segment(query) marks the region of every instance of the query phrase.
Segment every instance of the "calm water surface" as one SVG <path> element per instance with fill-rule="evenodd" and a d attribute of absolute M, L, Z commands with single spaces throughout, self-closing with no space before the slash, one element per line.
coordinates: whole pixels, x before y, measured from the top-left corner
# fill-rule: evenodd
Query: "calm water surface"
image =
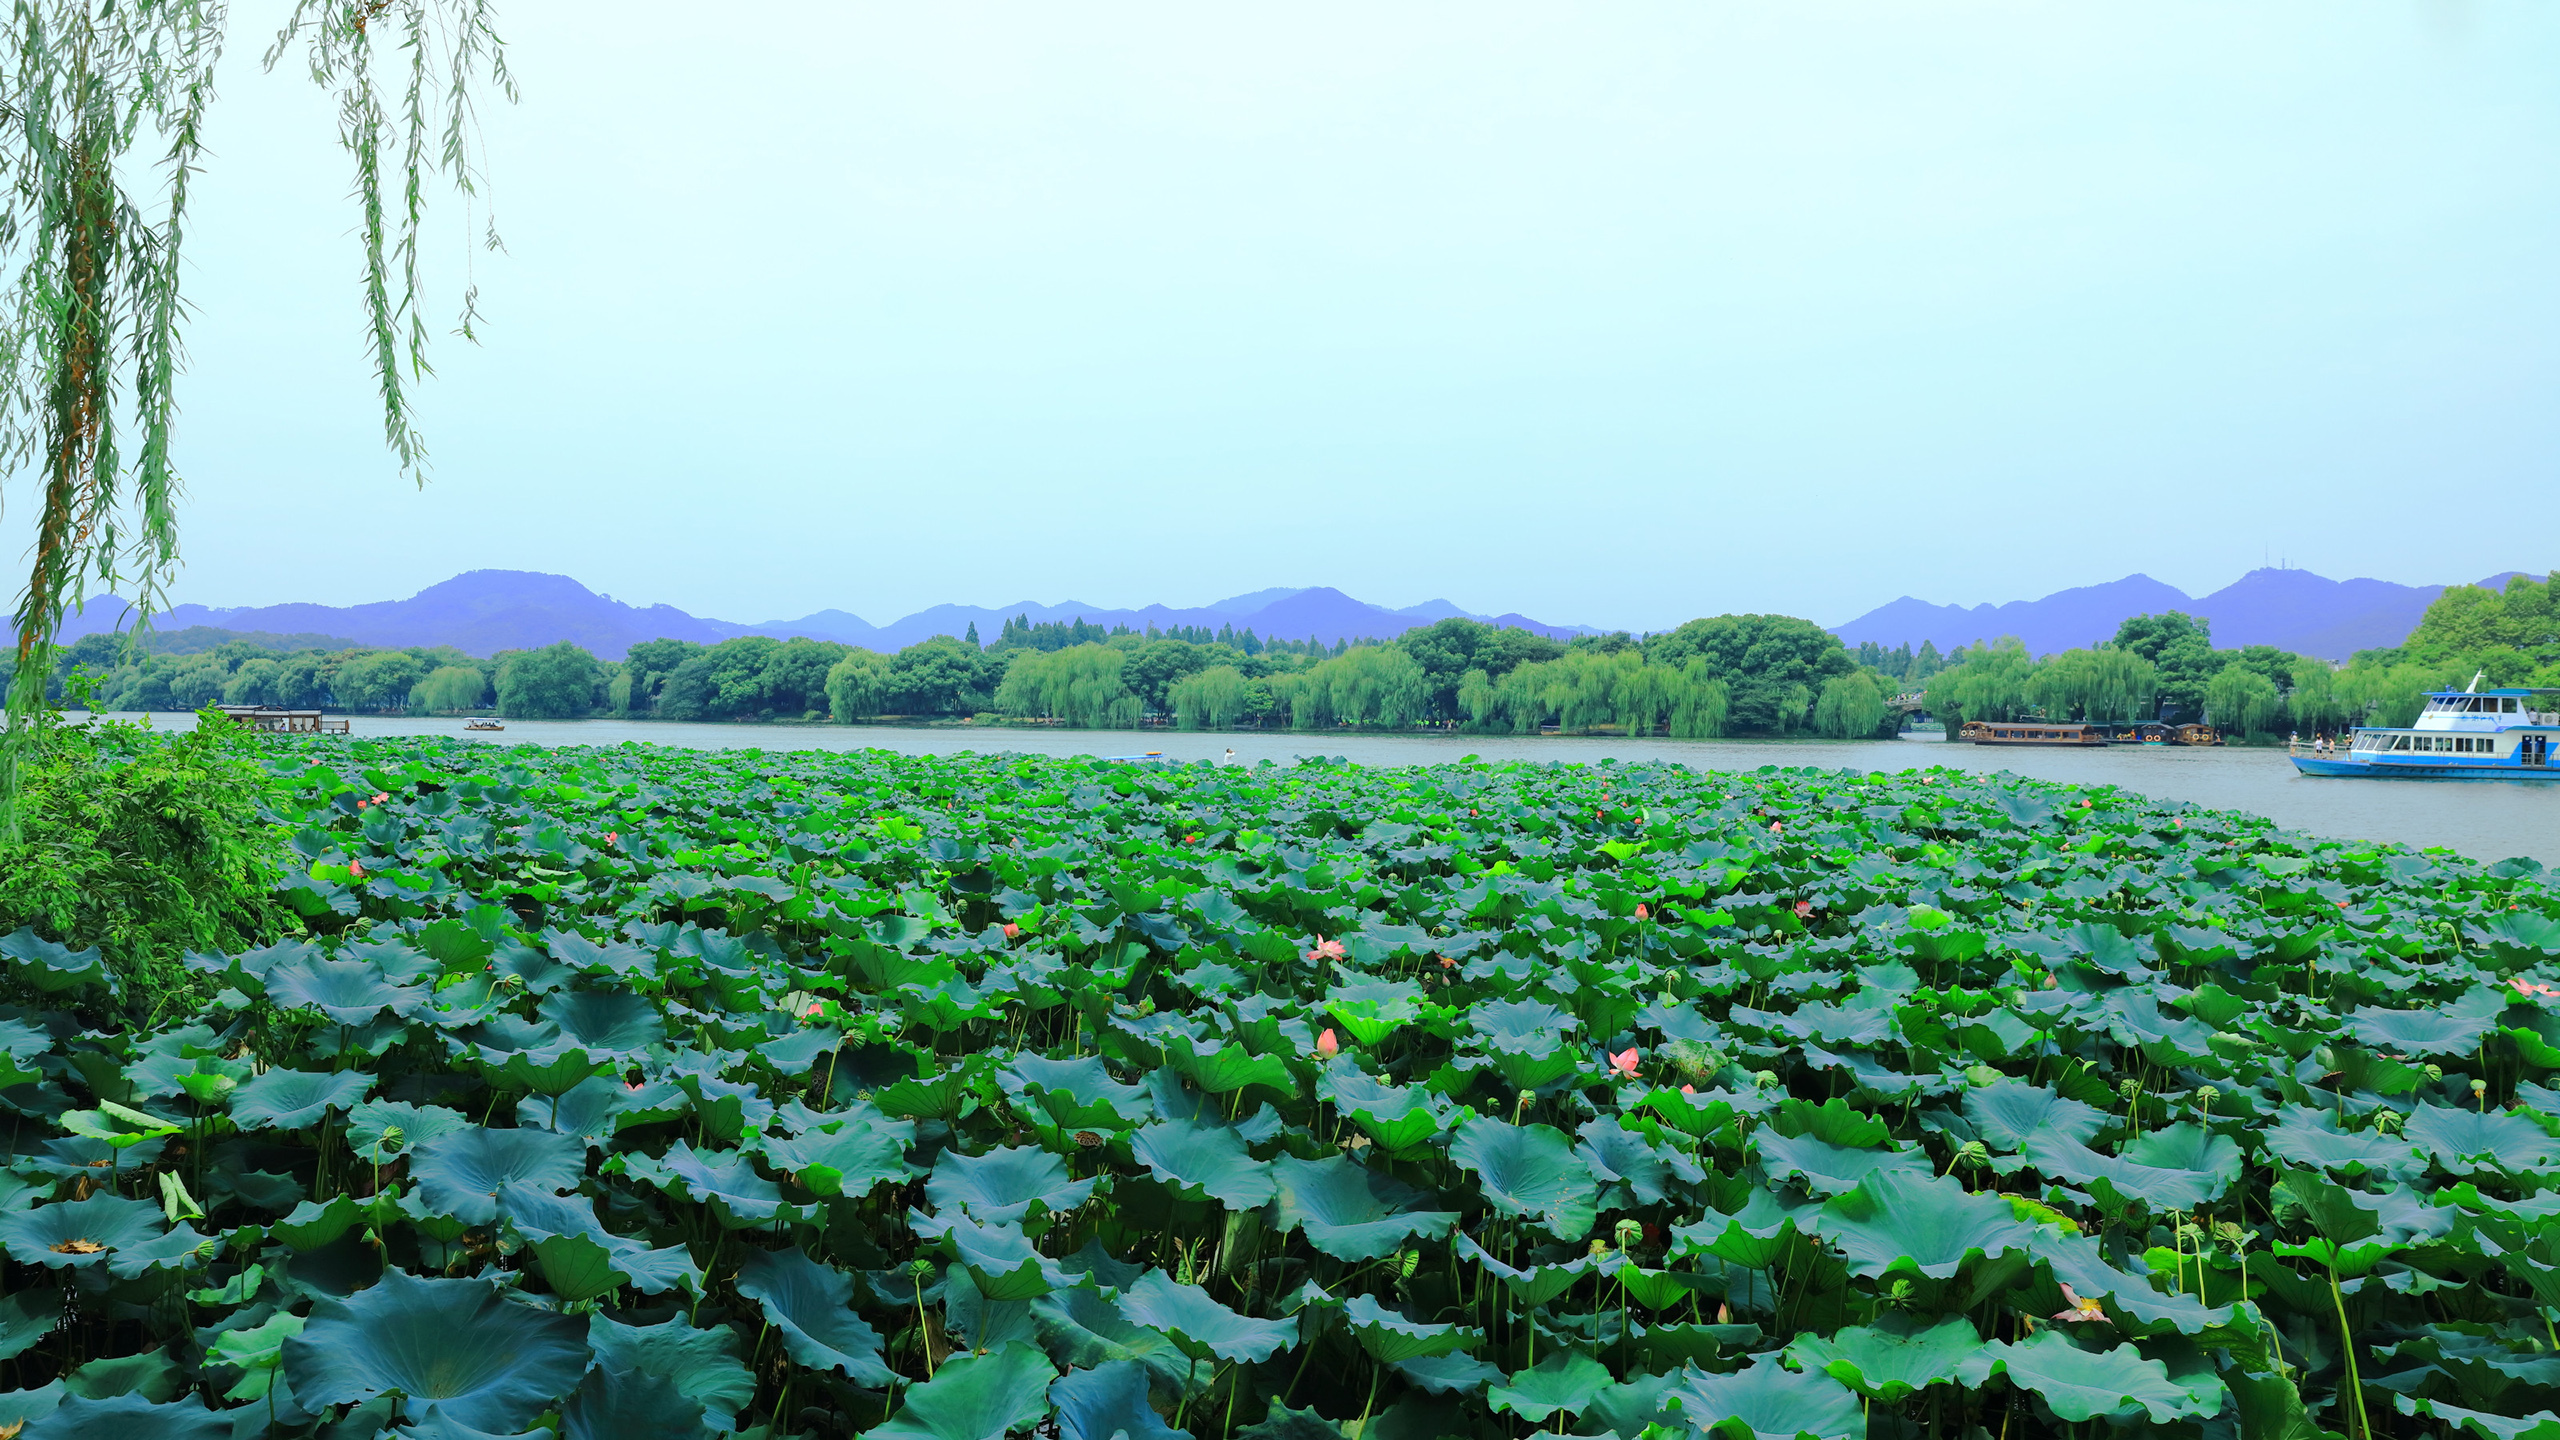
<path fill-rule="evenodd" d="M 1747 770 L 1770 765 L 1898 771 L 1941 765 L 1976 772 L 2006 771 L 2047 781 L 2116 784 L 2156 797 L 2261 814 L 2288 828 L 2329 836 L 2440 846 L 2486 861 L 2522 856 L 2560 868 L 2560 782 L 2427 782 L 2308 778 L 2297 774 L 2278 751 L 2242 748 L 1993 749 L 1917 735 L 1886 741 L 1692 741 L 1603 737 L 1407 736 L 1273 732 L 1085 731 L 1002 727 L 782 726 L 601 720 L 555 722 L 515 721 L 500 735 L 465 735 L 457 719 L 355 717 L 352 730 L 359 736 L 448 735 L 499 745 L 609 745 L 634 742 L 714 749 L 823 750 L 883 749 L 906 755 L 973 751 L 1112 756 L 1160 749 L 1168 760 L 1275 760 L 1323 754 L 1372 765 L 1417 765 L 1460 759 L 1590 762 L 1605 758 L 1669 761 L 1702 769 Z M 191 725 L 192 716 L 152 716 L 162 728 Z"/>

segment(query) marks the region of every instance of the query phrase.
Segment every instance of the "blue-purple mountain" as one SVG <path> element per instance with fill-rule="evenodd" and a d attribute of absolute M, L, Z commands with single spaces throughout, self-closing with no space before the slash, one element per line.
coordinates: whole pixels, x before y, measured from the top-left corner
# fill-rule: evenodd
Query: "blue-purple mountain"
<path fill-rule="evenodd" d="M 178 604 L 155 619 L 162 632 L 190 626 L 335 636 L 367 645 L 391 647 L 450 645 L 477 656 L 571 640 L 603 658 L 620 658 L 632 644 L 663 637 L 709 643 L 739 635 L 807 636 L 889 651 L 938 635 L 964 635 L 973 623 L 983 639 L 993 639 L 1006 620 L 1025 615 L 1035 622 L 1083 620 L 1108 627 L 1233 626 L 1269 638 L 1306 639 L 1385 638 L 1463 611 L 1443 599 L 1394 610 L 1364 603 L 1331 588 L 1267 590 L 1195 608 L 1112 609 L 1069 602 L 1051 605 L 1026 601 L 1001 607 L 938 606 L 879 627 L 841 610 L 825 610 L 793 620 L 746 624 L 696 617 L 666 604 L 639 608 L 597 593 L 571 578 L 531 572 L 480 569 L 429 587 L 409 599 L 339 607 L 302 603 L 227 608 Z M 102 596 L 64 626 L 63 640 L 115 628 L 127 614 L 124 600 Z M 1549 625 L 1514 614 L 1472 617 L 1561 637 L 1585 632 L 1586 627 Z"/>
<path fill-rule="evenodd" d="M 2034 654 L 2047 654 L 2104 642 L 2130 616 L 2174 610 L 2210 619 L 2213 642 L 2224 649 L 2261 644 L 2339 662 L 2360 650 L 2401 645 L 2445 585 L 2405 586 L 2371 579 L 2331 580 L 2300 569 L 2263 568 L 2200 598 L 2139 573 L 2107 584 L 2069 589 L 2036 600 L 1970 607 L 1932 604 L 1907 596 L 1832 629 L 1851 646 L 1871 640 L 1886 647 L 1933 642 L 1939 650 L 2014 635 Z M 2477 583 L 2503 587 L 2512 570 Z"/>

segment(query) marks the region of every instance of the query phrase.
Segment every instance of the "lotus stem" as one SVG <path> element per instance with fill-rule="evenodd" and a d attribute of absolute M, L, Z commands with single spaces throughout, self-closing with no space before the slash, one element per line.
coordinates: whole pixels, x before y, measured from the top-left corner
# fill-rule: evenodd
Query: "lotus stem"
<path fill-rule="evenodd" d="M 2361 1387 L 2359 1371 L 2354 1353 L 2354 1339 L 2343 1304 L 2343 1297 L 2333 1260 L 2327 1267 L 2331 1292 L 2340 1327 L 2343 1360 L 2348 1384 L 2353 1398 L 2355 1415 L 2362 1440 L 2372 1440 L 2372 1432 Z"/>

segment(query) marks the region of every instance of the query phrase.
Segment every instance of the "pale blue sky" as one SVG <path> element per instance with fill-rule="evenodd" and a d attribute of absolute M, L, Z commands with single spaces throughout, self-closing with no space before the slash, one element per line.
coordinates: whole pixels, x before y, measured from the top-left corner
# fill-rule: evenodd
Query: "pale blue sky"
<path fill-rule="evenodd" d="M 2320 572 L 2423 583 L 2551 564 L 2560 405 L 2560 8 L 2526 3 L 1880 3 L 1230 6 L 773 3 L 733 26 L 698 4 L 512 4 L 503 18 L 526 99 L 487 123 L 506 256 L 479 260 L 486 346 L 447 345 L 423 408 L 436 470 L 423 494 L 399 481 L 368 406 L 343 168 L 321 103 L 297 77 L 255 72 L 263 13 L 234 44 L 194 246 L 195 370 L 184 391 L 188 569 L 177 598 L 215 604 L 386 599 L 483 565 L 567 572 L 619 597 L 750 622 L 839 606 L 878 621 L 940 601 L 1202 602 L 1269 585 L 1330 584 L 1393 606 L 1435 597 L 1559 621 L 1649 627 L 1725 610 L 1785 610 L 1832 623 L 1908 591 L 1938 601 L 2008 600 L 2141 570 L 2201 593 L 2275 553 Z"/>

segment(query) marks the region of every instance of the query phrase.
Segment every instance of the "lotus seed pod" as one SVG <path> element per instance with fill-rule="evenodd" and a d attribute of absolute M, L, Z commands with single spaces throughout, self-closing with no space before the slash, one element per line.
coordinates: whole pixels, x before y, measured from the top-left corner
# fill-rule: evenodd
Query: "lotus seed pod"
<path fill-rule="evenodd" d="M 2127 1079 L 2119 1082 L 2118 1089 L 2120 1095 L 2129 1100 L 2138 1094 L 2141 1088 L 2140 1082 L 2132 1079 Z"/>
<path fill-rule="evenodd" d="M 2475 1079 L 2470 1082 L 2471 1093 L 2476 1097 L 2484 1097 L 2488 1087 L 2486 1081 L 2482 1079 Z"/>
<path fill-rule="evenodd" d="M 1534 1090 L 1522 1089 L 1517 1094 L 1516 1099 L 1517 1105 L 1524 1106 L 1534 1103 L 1536 1096 Z"/>
<path fill-rule="evenodd" d="M 1779 1082 L 1779 1077 L 1776 1072 L 1769 1070 L 1761 1070 L 1753 1073 L 1753 1078 L 1756 1083 L 1762 1086 L 1776 1086 Z"/>
<path fill-rule="evenodd" d="M 1630 1218 L 1618 1221 L 1613 1229 L 1618 1247 L 1622 1250 L 1628 1249 L 1638 1240 L 1642 1238 L 1643 1224 Z"/>
<path fill-rule="evenodd" d="M 398 1124 L 385 1127 L 381 1137 L 379 1148 L 385 1152 L 397 1151 L 405 1142 L 405 1132 Z"/>
<path fill-rule="evenodd" d="M 2218 1100 L 2220 1092 L 2217 1087 L 2209 1085 L 2200 1088 L 2195 1092 L 2198 1108 L 2209 1111 Z"/>

